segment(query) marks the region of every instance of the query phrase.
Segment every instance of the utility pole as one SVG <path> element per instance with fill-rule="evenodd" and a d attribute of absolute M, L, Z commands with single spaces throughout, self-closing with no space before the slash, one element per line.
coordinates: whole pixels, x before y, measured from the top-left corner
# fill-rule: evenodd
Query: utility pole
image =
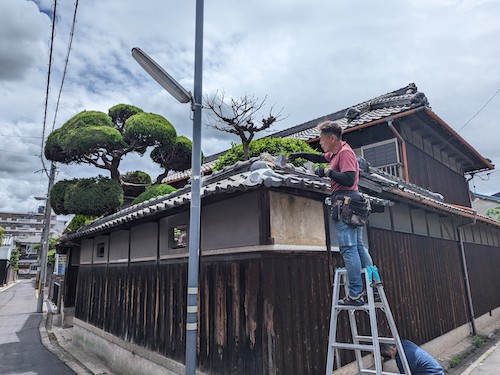
<path fill-rule="evenodd" d="M 37 312 L 41 313 L 43 310 L 44 293 L 46 281 L 47 271 L 47 262 L 49 243 L 51 220 L 51 213 L 52 211 L 50 201 L 50 192 L 54 184 L 56 167 L 54 162 L 51 163 L 48 188 L 46 197 L 45 208 L 44 227 L 42 232 L 41 249 L 41 253 L 40 257 L 41 265 L 40 271 L 39 290 L 37 304 Z"/>

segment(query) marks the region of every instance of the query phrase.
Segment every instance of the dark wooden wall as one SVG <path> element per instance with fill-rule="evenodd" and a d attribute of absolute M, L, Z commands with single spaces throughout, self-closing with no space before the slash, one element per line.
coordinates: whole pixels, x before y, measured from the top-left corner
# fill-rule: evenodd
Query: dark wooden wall
<path fill-rule="evenodd" d="M 469 192 L 469 188 L 464 176 L 453 171 L 446 166 L 409 143 L 406 143 L 407 147 L 408 170 L 411 182 L 428 190 L 442 194 L 445 202 L 471 207 Z"/>
<path fill-rule="evenodd" d="M 422 236 L 378 229 L 370 229 L 370 243 L 373 260 L 380 270 L 385 289 L 399 333 L 402 338 L 407 338 L 419 344 L 429 341 L 466 323 L 468 318 L 459 247 L 457 242 Z"/>
<path fill-rule="evenodd" d="M 498 268 L 500 264 L 500 248 L 476 244 L 466 243 L 465 248 L 466 257 L 469 276 L 475 316 L 477 317 L 490 312 L 500 306 L 500 273 Z"/>
<path fill-rule="evenodd" d="M 314 374 L 322 373 L 326 356 L 331 296 L 325 254 L 289 255 L 255 256 L 244 259 L 204 259 L 200 271 L 200 298 L 198 367 L 208 374 Z M 145 347 L 180 362 L 184 362 L 185 348 L 185 307 L 187 271 L 186 263 L 161 263 L 151 262 L 126 265 L 81 265 L 79 271 L 75 316 L 80 319 L 121 338 Z"/>
<path fill-rule="evenodd" d="M 324 371 L 329 326 L 331 297 L 326 254 L 310 253 L 281 253 L 236 255 L 202 258 L 200 276 L 198 368 L 208 374 L 319 374 Z M 183 363 L 185 354 L 185 318 L 187 265 L 185 261 L 134 263 L 119 265 L 84 265 L 79 268 L 75 316 L 80 319 L 117 336 Z M 420 344 L 431 340 L 468 322 L 468 318 L 459 248 L 456 242 L 377 229 L 369 229 L 372 256 L 380 271 L 385 288 L 401 337 L 410 339 Z M 476 315 L 500 305 L 498 293 L 500 278 L 494 267 L 499 263 L 499 250 L 491 247 L 468 245 L 467 253 L 471 258 L 469 269 L 474 298 L 478 297 Z M 348 341 L 349 331 L 347 316 L 341 314 L 338 333 L 341 339 Z M 368 318 L 365 313 L 359 328 L 361 334 L 368 332 Z M 353 360 L 353 352 L 342 352 L 343 365 Z M 334 257 L 334 267 L 344 266 L 338 252 Z M 384 319 L 379 317 L 382 333 L 387 330 Z"/>

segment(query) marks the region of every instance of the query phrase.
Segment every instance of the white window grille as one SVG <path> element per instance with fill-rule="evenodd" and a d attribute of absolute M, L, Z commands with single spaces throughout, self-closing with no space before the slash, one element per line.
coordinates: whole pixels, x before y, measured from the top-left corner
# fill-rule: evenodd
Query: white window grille
<path fill-rule="evenodd" d="M 402 166 L 398 143 L 396 138 L 392 138 L 392 139 L 370 144 L 354 150 L 355 154 L 362 157 L 369 162 L 372 166 L 382 170 L 383 171 L 397 177 L 402 177 Z"/>

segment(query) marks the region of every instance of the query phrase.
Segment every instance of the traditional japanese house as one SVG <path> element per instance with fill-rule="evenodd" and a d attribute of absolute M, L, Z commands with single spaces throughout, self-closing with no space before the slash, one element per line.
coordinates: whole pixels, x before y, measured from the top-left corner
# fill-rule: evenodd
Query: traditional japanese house
<path fill-rule="evenodd" d="M 442 121 L 429 107 L 426 97 L 412 85 L 349 108 L 278 133 L 274 136 L 301 138 L 315 145 L 319 136 L 314 126 L 326 119 L 338 120 L 345 128 L 345 138 L 372 166 L 365 165 L 360 173 L 360 188 L 370 199 L 374 208 L 365 237 L 375 263 L 379 268 L 400 335 L 421 344 L 427 343 L 427 350 L 435 353 L 500 317 L 500 277 L 495 267 L 500 261 L 500 223 L 477 213 L 471 207 L 465 174 L 494 168 L 492 164 Z M 324 372 L 331 301 L 331 275 L 334 267 L 343 266 L 334 235 L 324 220 L 323 202 L 329 193 L 328 180 L 320 178 L 305 169 L 275 162 L 264 156 L 239 163 L 206 176 L 202 186 L 201 242 L 198 322 L 198 370 L 207 374 L 316 374 Z M 118 373 L 181 373 L 185 352 L 186 298 L 190 186 L 186 185 L 170 195 L 155 198 L 100 219 L 65 237 L 65 244 L 70 260 L 64 287 L 64 309 L 69 315 L 74 308 L 73 325 L 77 340 L 92 347 Z M 329 258 L 325 241 L 326 230 L 331 232 L 333 254 Z M 181 187 L 187 171 L 169 177 Z M 342 353 L 342 365 L 353 360 L 351 353 Z M 208 174 L 213 161 L 209 159 L 204 167 Z"/>

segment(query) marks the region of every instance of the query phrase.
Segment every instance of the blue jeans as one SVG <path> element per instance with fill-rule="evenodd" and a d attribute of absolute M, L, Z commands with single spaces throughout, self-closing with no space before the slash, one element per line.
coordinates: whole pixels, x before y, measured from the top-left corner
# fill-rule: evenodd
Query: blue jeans
<path fill-rule="evenodd" d="M 362 268 L 373 265 L 372 260 L 367 248 L 364 245 L 362 236 L 363 232 L 363 227 L 353 227 L 345 223 L 341 220 L 333 220 L 336 230 L 339 244 L 340 252 L 343 258 L 347 273 L 349 293 L 350 297 L 357 298 L 363 293 L 363 286 L 361 272 Z"/>

